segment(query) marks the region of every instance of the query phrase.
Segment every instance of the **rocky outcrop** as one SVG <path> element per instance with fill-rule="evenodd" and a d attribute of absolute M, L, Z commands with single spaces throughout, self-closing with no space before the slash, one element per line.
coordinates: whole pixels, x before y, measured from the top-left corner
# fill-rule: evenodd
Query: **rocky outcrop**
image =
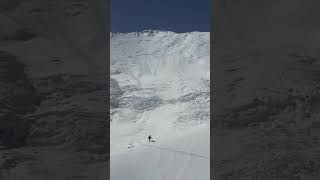
<path fill-rule="evenodd" d="M 115 108 L 119 106 L 119 102 L 120 100 L 118 99 L 123 93 L 119 85 L 118 86 L 118 82 L 115 79 L 111 78 L 110 81 L 110 105 L 111 107 L 109 108 Z"/>

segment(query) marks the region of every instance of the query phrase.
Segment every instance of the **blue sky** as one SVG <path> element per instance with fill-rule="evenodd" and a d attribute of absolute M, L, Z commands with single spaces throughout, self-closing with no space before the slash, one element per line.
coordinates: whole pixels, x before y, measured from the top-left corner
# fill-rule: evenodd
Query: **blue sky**
<path fill-rule="evenodd" d="M 204 31 L 210 31 L 210 0 L 110 0 L 110 28 L 111 32 L 133 32 L 147 29 L 160 30 L 167 30 L 177 32 Z"/>

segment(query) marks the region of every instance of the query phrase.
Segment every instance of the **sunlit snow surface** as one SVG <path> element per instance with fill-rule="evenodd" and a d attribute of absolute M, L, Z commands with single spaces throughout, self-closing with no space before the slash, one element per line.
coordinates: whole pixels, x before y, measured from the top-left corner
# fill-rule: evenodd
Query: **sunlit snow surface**
<path fill-rule="evenodd" d="M 209 117 L 210 91 L 210 61 L 209 32 L 195 32 L 179 34 L 165 31 L 143 31 L 145 32 L 123 34 L 117 33 L 111 34 L 111 136 L 111 180 L 178 180 L 182 179 L 189 180 L 205 180 L 210 178 L 210 151 L 209 147 L 210 133 Z M 147 137 L 151 134 L 156 142 L 149 143 Z"/>

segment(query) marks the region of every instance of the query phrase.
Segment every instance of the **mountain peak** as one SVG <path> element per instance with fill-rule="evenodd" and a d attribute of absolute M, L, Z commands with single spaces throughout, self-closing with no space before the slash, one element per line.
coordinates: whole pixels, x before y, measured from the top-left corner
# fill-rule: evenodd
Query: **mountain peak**
<path fill-rule="evenodd" d="M 158 34 L 163 33 L 175 33 L 170 31 L 158 30 L 147 29 L 145 30 L 133 32 L 124 33 L 118 32 L 110 32 L 110 37 L 112 37 L 116 35 L 120 35 L 123 34 L 121 35 L 125 34 L 137 36 L 145 36 L 152 37 Z"/>
<path fill-rule="evenodd" d="M 110 37 L 112 37 L 120 35 L 128 35 L 137 37 L 144 36 L 149 37 L 153 37 L 159 35 L 166 35 L 175 34 L 182 35 L 198 33 L 210 33 L 208 32 L 198 32 L 200 31 L 187 32 L 179 33 L 171 31 L 163 30 L 157 30 L 147 29 L 145 30 L 133 32 L 121 33 L 123 32 L 110 32 Z"/>

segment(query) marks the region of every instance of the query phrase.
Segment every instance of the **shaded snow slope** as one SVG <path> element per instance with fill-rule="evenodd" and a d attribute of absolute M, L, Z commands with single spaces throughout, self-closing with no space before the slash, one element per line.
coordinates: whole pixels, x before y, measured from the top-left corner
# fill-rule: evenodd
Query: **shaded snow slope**
<path fill-rule="evenodd" d="M 106 21 L 101 19 L 106 7 L 95 0 L 91 1 L 83 0 L 59 1 L 37 0 L 1 1 L 0 16 L 0 147 L 0 180 L 18 179 L 22 180 L 65 179 L 79 179 L 83 180 L 100 179 L 105 179 L 109 176 L 106 170 L 109 153 L 108 134 L 106 103 L 108 88 L 106 80 L 107 70 L 106 53 L 107 37 L 104 27 Z M 102 22 L 101 27 L 98 22 Z"/>
<path fill-rule="evenodd" d="M 163 179 L 209 179 L 209 104 L 210 100 L 209 95 L 210 82 L 209 33 L 203 32 L 195 32 L 178 34 L 173 32 L 148 30 L 141 32 L 123 34 L 119 33 L 111 33 L 111 40 L 111 128 L 111 176 L 113 180 L 122 179 Z M 146 140 L 150 133 L 156 141 L 151 146 Z M 133 164 L 137 162 L 137 156 L 142 165 L 138 167 Z M 193 153 L 204 157 L 193 158 Z M 127 171 L 128 176 L 124 176 L 123 170 Z M 183 154 L 179 151 L 189 152 Z M 194 167 L 202 168 L 200 170 Z"/>
<path fill-rule="evenodd" d="M 319 155 L 319 139 L 320 91 L 319 82 L 320 65 L 319 56 L 315 56 L 299 51 L 285 52 L 281 54 L 264 52 L 238 53 L 231 51 L 225 51 L 217 48 L 214 55 L 216 68 L 214 72 L 215 94 L 214 108 L 215 115 L 211 132 L 215 145 L 212 150 L 213 158 L 212 166 L 215 173 L 215 178 L 221 180 L 227 177 L 231 179 L 250 179 L 254 178 L 263 179 L 318 179 L 320 163 L 317 159 Z M 242 171 L 246 168 L 250 171 Z"/>

